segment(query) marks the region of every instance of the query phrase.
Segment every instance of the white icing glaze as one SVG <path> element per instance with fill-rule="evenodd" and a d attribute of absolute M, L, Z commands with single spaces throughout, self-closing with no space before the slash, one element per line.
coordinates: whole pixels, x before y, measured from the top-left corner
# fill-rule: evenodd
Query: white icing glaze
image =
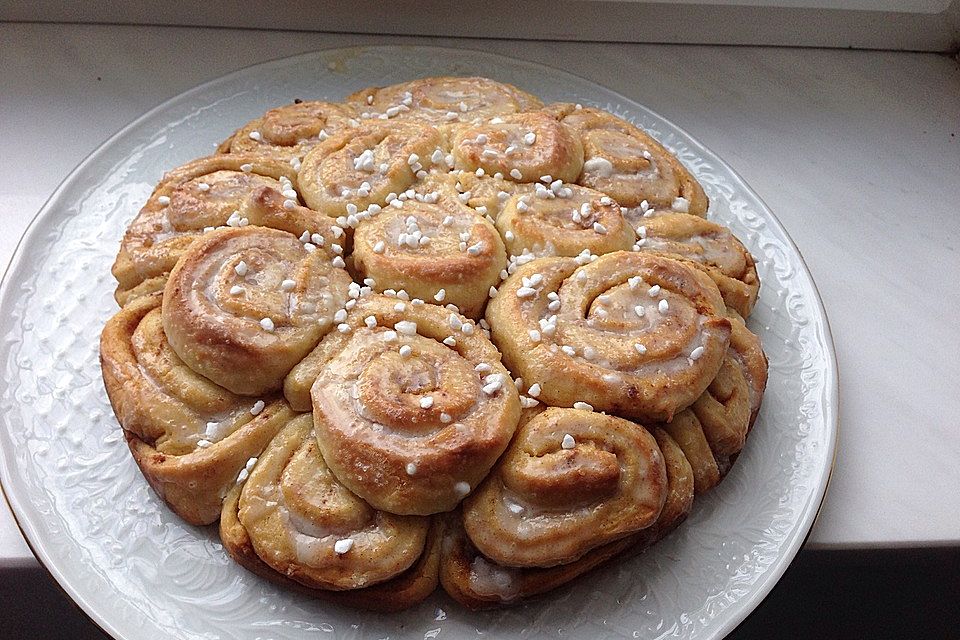
<path fill-rule="evenodd" d="M 603 157 L 597 156 L 590 159 L 584 162 L 583 171 L 591 173 L 601 177 L 611 177 L 614 173 L 614 166 L 610 161 Z"/>
<path fill-rule="evenodd" d="M 484 596 L 495 596 L 504 601 L 508 601 L 518 597 L 520 590 L 519 577 L 517 569 L 498 566 L 478 555 L 471 561 L 469 582 L 471 589 L 479 595 Z"/>

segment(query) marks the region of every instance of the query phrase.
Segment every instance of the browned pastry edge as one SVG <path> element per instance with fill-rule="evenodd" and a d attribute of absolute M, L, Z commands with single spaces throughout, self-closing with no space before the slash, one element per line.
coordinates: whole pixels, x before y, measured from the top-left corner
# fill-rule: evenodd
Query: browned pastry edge
<path fill-rule="evenodd" d="M 220 512 L 224 489 L 232 484 L 249 458 L 257 456 L 294 414 L 285 403 L 279 404 L 271 403 L 257 418 L 243 425 L 226 439 L 207 449 L 202 449 L 180 456 L 163 454 L 132 432 L 124 430 L 126 441 L 137 464 L 148 483 L 170 508 L 190 524 L 205 525 L 215 522 Z"/>
<path fill-rule="evenodd" d="M 694 412 L 688 409 L 677 414 L 671 422 L 660 425 L 674 440 L 681 449 L 691 466 L 694 479 L 695 492 L 696 496 L 704 493 L 718 484 L 722 477 L 721 467 L 701 425 Z"/>
<path fill-rule="evenodd" d="M 244 163 L 252 163 L 252 171 L 261 176 L 276 179 L 283 175 L 292 181 L 296 180 L 297 175 L 290 166 L 272 157 L 253 154 L 225 154 L 218 151 L 216 154 L 195 159 L 165 172 L 160 181 L 156 183 L 150 196 L 127 226 L 111 271 L 118 284 L 114 294 L 115 299 L 121 307 L 131 300 L 154 291 L 162 285 L 146 283 L 162 278 L 164 282 L 167 275 L 177 262 L 179 255 L 198 237 L 199 230 L 168 239 L 174 245 L 167 245 L 166 255 L 153 261 L 163 263 L 150 267 L 140 262 L 131 251 L 131 241 L 146 232 L 142 225 L 164 205 L 159 205 L 159 197 L 172 195 L 178 187 L 194 178 L 218 171 L 241 171 Z M 156 247 L 151 239 L 149 246 Z M 141 251 L 149 250 L 141 247 Z"/>
<path fill-rule="evenodd" d="M 646 251 L 645 253 L 667 257 L 682 262 L 707 274 L 716 284 L 726 306 L 735 312 L 742 318 L 748 318 L 759 297 L 760 282 L 753 257 L 749 252 L 744 253 L 749 259 L 748 267 L 742 280 L 726 275 L 718 268 L 712 265 L 702 263 L 680 255 L 663 251 Z"/>
<path fill-rule="evenodd" d="M 752 428 L 761 408 L 768 379 L 769 362 L 759 337 L 747 327 L 744 318 L 729 307 L 727 316 L 731 319 L 731 332 L 730 349 L 735 353 L 735 358 L 741 366 L 756 397 L 756 401 L 752 403 L 748 431 Z"/>
<path fill-rule="evenodd" d="M 218 145 L 215 151 L 216 154 L 226 154 L 230 153 L 230 148 L 234 138 L 241 131 L 242 127 L 237 129 L 233 132 Z"/>
<path fill-rule="evenodd" d="M 121 308 L 136 300 L 144 298 L 154 294 L 162 294 L 170 272 L 166 272 L 162 274 L 147 279 L 130 289 L 122 290 L 118 287 L 115 291 L 114 298 Z"/>
<path fill-rule="evenodd" d="M 434 591 L 438 583 L 439 563 L 439 526 L 435 519 L 431 524 L 424 551 L 411 568 L 388 581 L 359 589 L 343 591 L 332 591 L 308 587 L 272 569 L 257 556 L 246 530 L 240 522 L 238 516 L 238 506 L 242 487 L 238 484 L 227 495 L 223 504 L 219 528 L 221 540 L 229 555 L 242 566 L 253 573 L 274 583 L 302 594 L 339 604 L 379 612 L 396 612 L 410 607 L 422 601 Z"/>
<path fill-rule="evenodd" d="M 210 524 L 217 519 L 223 494 L 249 459 L 258 455 L 284 424 L 295 415 L 286 403 L 268 401 L 261 413 L 212 446 L 180 455 L 158 452 L 149 434 L 155 432 L 149 416 L 141 411 L 135 391 L 140 389 L 138 380 L 142 375 L 128 338 L 141 319 L 159 306 L 159 293 L 133 300 L 107 322 L 101 335 L 100 359 L 102 379 L 117 420 L 123 429 L 132 454 L 147 481 L 174 512 L 191 524 Z"/>
<path fill-rule="evenodd" d="M 472 561 L 478 554 L 463 530 L 461 513 L 457 510 L 443 517 L 442 544 L 443 563 L 440 568 L 440 581 L 443 588 L 452 598 L 469 609 L 476 610 L 496 608 L 541 594 L 566 584 L 617 556 L 627 557 L 644 551 L 668 534 L 686 519 L 693 503 L 694 491 L 692 471 L 682 452 L 669 435 L 661 429 L 653 428 L 652 432 L 660 445 L 667 463 L 669 483 L 669 495 L 660 517 L 652 526 L 626 538 L 609 543 L 592 551 L 575 562 L 555 567 L 517 570 L 512 569 L 520 583 L 517 597 L 505 600 L 493 595 L 482 595 L 467 589 Z"/>

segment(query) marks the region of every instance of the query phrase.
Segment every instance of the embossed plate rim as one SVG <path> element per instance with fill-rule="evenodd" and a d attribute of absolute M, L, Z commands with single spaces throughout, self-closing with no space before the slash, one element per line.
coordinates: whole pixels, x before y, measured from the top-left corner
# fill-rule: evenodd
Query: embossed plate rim
<path fill-rule="evenodd" d="M 801 514 L 786 540 L 783 551 L 749 595 L 725 609 L 721 623 L 710 630 L 711 635 L 719 637 L 733 630 L 757 605 L 775 585 L 809 534 L 825 495 L 836 451 L 837 433 L 838 372 L 830 328 L 816 285 L 799 251 L 777 218 L 760 198 L 734 170 L 680 127 L 638 103 L 582 77 L 538 63 L 488 52 L 414 45 L 388 45 L 377 47 L 339 47 L 315 51 L 253 65 L 203 83 L 160 104 L 121 129 L 85 158 L 61 183 L 33 219 L 20 241 L 0 283 L 0 308 L 9 309 L 19 293 L 13 285 L 30 279 L 30 247 L 40 243 L 43 223 L 55 216 L 62 201 L 72 192 L 84 193 L 84 172 L 95 162 L 109 157 L 117 144 L 134 136 L 155 117 L 182 105 L 208 90 L 219 87 L 227 88 L 245 78 L 257 77 L 279 68 L 292 67 L 329 56 L 362 56 L 373 51 L 397 53 L 401 56 L 445 53 L 454 59 L 465 54 L 480 58 L 493 65 L 517 65 L 580 83 L 619 100 L 627 107 L 656 120 L 724 174 L 740 194 L 753 201 L 766 223 L 772 226 L 786 243 L 809 289 L 805 301 L 813 305 L 817 341 L 822 348 L 822 420 L 828 434 L 814 486 L 809 489 Z M 4 495 L 32 551 L 61 587 L 95 623 L 116 638 L 130 637 L 110 617 L 111 611 L 98 610 L 85 595 L 76 575 L 68 575 L 71 566 L 54 556 L 45 534 L 42 518 L 14 474 L 17 469 L 10 446 L 4 446 L 0 452 L 0 479 Z M 5 415 L 0 420 L 6 428 L 0 435 L 0 444 L 9 445 L 10 424 Z M 0 362 L 5 363 L 11 352 L 9 337 L 0 347 Z M 11 320 L 6 312 L 0 319 L 0 327 L 10 329 Z M 10 393 L 7 385 L 2 393 Z"/>

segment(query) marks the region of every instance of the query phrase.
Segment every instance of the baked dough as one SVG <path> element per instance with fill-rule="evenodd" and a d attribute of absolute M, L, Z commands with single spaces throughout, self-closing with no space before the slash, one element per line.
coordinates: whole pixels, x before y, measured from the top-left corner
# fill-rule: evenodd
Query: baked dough
<path fill-rule="evenodd" d="M 507 605 L 561 586 L 613 558 L 645 550 L 684 521 L 695 498 L 721 482 L 741 452 L 761 407 L 768 373 L 763 347 L 744 321 L 756 302 L 760 284 L 753 257 L 729 230 L 707 217 L 709 201 L 691 171 L 648 132 L 604 110 L 572 104 L 549 104 L 511 85 L 484 78 L 436 77 L 358 91 L 343 102 L 301 101 L 275 108 L 242 126 L 211 155 L 166 173 L 127 230 L 113 268 L 121 310 L 103 327 L 100 349 L 104 384 L 134 459 L 157 494 L 189 524 L 216 522 L 226 552 L 249 571 L 295 591 L 335 603 L 378 611 L 398 611 L 423 601 L 439 584 L 457 601 L 472 609 Z"/>

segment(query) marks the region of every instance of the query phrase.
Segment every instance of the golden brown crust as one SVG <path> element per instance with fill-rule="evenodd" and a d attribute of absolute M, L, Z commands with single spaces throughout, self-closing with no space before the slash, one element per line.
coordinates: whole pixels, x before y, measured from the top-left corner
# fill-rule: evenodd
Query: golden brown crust
<path fill-rule="evenodd" d="M 517 194 L 507 198 L 496 220 L 497 227 L 503 237 L 509 253 L 514 255 L 531 254 L 537 256 L 562 256 L 575 257 L 584 251 L 597 255 L 632 249 L 636 238 L 633 228 L 626 221 L 617 202 L 600 192 L 574 185 L 558 189 L 558 197 L 541 197 L 528 193 Z"/>
<path fill-rule="evenodd" d="M 706 275 L 678 261 L 661 256 L 618 251 L 589 261 L 571 258 L 540 258 L 520 267 L 502 285 L 486 311 L 493 339 L 502 352 L 506 365 L 529 385 L 540 384 L 540 399 L 550 405 L 568 407 L 579 401 L 618 415 L 653 421 L 667 421 L 677 412 L 693 403 L 713 380 L 721 366 L 729 339 L 730 327 L 717 287 Z"/>
<path fill-rule="evenodd" d="M 482 315 L 491 287 L 499 282 L 499 274 L 507 265 L 506 253 L 499 234 L 490 222 L 465 205 L 444 185 L 438 184 L 436 189 L 427 189 L 402 203 L 402 208 L 391 206 L 359 224 L 354 235 L 354 266 L 359 280 L 373 279 L 373 289 L 379 292 L 387 290 L 404 291 L 412 298 L 418 298 L 432 303 L 456 305 L 462 314 L 475 319 Z"/>
<path fill-rule="evenodd" d="M 650 526 L 658 517 L 667 495 L 667 478 L 662 456 L 655 439 L 644 429 L 628 421 L 603 414 L 573 409 L 549 408 L 521 426 L 508 449 L 480 487 L 463 504 L 463 524 L 474 546 L 487 558 L 503 566 L 546 567 L 570 563 L 595 548 Z"/>
<path fill-rule="evenodd" d="M 412 120 L 438 125 L 448 125 L 467 124 L 491 118 L 540 108 L 543 104 L 538 98 L 511 85 L 480 77 L 432 77 L 418 79 L 381 88 L 372 87 L 361 90 L 347 97 L 346 102 L 357 110 L 362 117 L 383 119 Z"/>
<path fill-rule="evenodd" d="M 390 122 L 366 121 L 360 126 L 331 137 L 313 147 L 304 158 L 298 176 L 299 188 L 306 203 L 313 209 L 335 218 L 381 208 L 412 186 L 420 173 L 424 176 L 433 163 L 431 159 L 439 150 L 442 156 L 445 142 L 438 130 L 430 126 L 414 122 Z"/>
<path fill-rule="evenodd" d="M 531 112 L 499 117 L 489 121 L 458 128 L 450 140 L 456 169 L 499 176 L 506 180 L 528 183 L 542 181 L 548 185 L 555 180 L 574 183 L 580 174 L 583 166 L 583 148 L 577 132 L 563 124 L 549 114 L 542 112 Z"/>
<path fill-rule="evenodd" d="M 310 388 L 318 441 L 329 466 L 341 482 L 376 508 L 403 514 L 430 514 L 453 509 L 484 477 L 506 447 L 516 428 L 520 411 L 518 393 L 495 348 L 467 318 L 434 305 L 409 303 L 385 296 L 373 295 L 361 298 L 347 318 L 348 331 L 332 333 L 289 375 L 285 390 L 298 406 L 303 387 Z"/>
<path fill-rule="evenodd" d="M 331 135 L 335 135 L 357 124 L 357 113 L 348 105 L 318 101 L 300 101 L 268 110 L 264 115 L 249 122 L 238 130 L 220 146 L 223 152 L 263 155 L 286 161 L 303 158 L 308 150 Z"/>
<path fill-rule="evenodd" d="M 706 214 L 709 202 L 701 186 L 677 158 L 643 130 L 605 111 L 587 107 L 578 108 L 571 104 L 553 104 L 544 109 L 581 134 L 584 151 L 584 167 L 577 183 L 605 192 L 625 207 L 639 207 L 645 202 L 656 210 L 670 209 L 702 216 Z"/>
<path fill-rule="evenodd" d="M 160 321 L 159 296 L 151 295 L 131 302 L 108 321 L 102 333 L 100 349 L 103 378 L 107 392 L 133 455 L 149 483 L 176 513 L 192 524 L 207 524 L 216 520 L 223 495 L 249 458 L 257 456 L 279 429 L 295 415 L 281 399 L 267 397 L 258 407 L 251 399 L 235 396 L 188 369 L 167 344 Z"/>
<path fill-rule="evenodd" d="M 240 496 L 238 516 L 258 556 L 275 570 L 309 587 L 339 591 L 361 588 L 389 580 L 410 568 L 422 554 L 429 525 L 429 518 L 397 515 L 373 509 L 338 482 L 319 453 L 310 414 L 294 420 L 274 438 L 255 463 L 247 468 L 248 476 Z"/>
<path fill-rule="evenodd" d="M 221 539 L 227 552 L 240 564 L 255 574 L 301 593 L 336 603 L 369 610 L 389 612 L 402 610 L 416 604 L 426 598 L 437 587 L 439 564 L 439 541 L 436 523 L 431 523 L 420 554 L 408 569 L 386 580 L 367 587 L 335 591 L 308 586 L 290 576 L 279 572 L 263 561 L 257 552 L 248 532 L 239 518 L 242 486 L 238 484 L 228 493 L 223 505 L 219 529 Z"/>
<path fill-rule="evenodd" d="M 350 279 L 345 270 L 333 264 L 339 256 L 331 259 L 333 244 L 326 242 L 322 248 L 303 242 L 291 233 L 264 227 L 247 226 L 210 232 L 187 249 L 171 273 L 164 292 L 163 305 L 163 324 L 171 346 L 188 366 L 235 393 L 246 395 L 256 395 L 279 389 L 285 376 L 335 324 L 334 313 L 345 304 Z"/>
<path fill-rule="evenodd" d="M 130 289 L 122 290 L 119 287 L 115 292 L 115 301 L 122 307 L 135 300 L 157 294 L 161 296 L 167 281 L 169 273 L 165 273 L 148 279 Z"/>
<path fill-rule="evenodd" d="M 759 410 L 767 379 L 767 361 L 758 338 L 747 329 L 744 322 L 736 312 L 727 308 L 732 327 L 730 343 L 724 362 L 716 378 L 700 398 L 688 409 L 675 416 L 671 422 L 659 425 L 672 436 L 683 450 L 693 469 L 697 494 L 703 493 L 717 484 L 728 471 L 741 450 Z"/>
<path fill-rule="evenodd" d="M 742 448 L 745 442 L 750 422 L 749 388 L 742 371 L 728 353 L 723 362 L 715 378 L 704 393 L 689 407 L 696 416 L 705 434 L 707 440 L 718 459 L 738 453 Z"/>
<path fill-rule="evenodd" d="M 227 138 L 218 144 L 215 151 L 215 154 L 225 154 L 230 153 L 230 146 L 239 129 L 238 129 Z"/>
<path fill-rule="evenodd" d="M 640 250 L 656 252 L 690 261 L 706 272 L 717 285 L 726 305 L 734 309 L 743 317 L 749 316 L 758 296 L 759 282 L 754 259 L 742 244 L 726 227 L 693 215 L 677 213 L 666 213 L 661 215 L 642 219 L 638 227 Z"/>
<path fill-rule="evenodd" d="M 650 545 L 662 538 L 682 523 L 691 511 L 695 495 L 693 471 L 682 450 L 668 433 L 656 426 L 651 429 L 664 458 L 668 483 L 668 493 L 662 510 L 655 524 L 637 535 L 641 545 Z"/>
<path fill-rule="evenodd" d="M 112 272 L 118 283 L 116 297 L 121 306 L 135 297 L 156 290 L 153 285 L 141 286 L 147 281 L 165 278 L 185 250 L 209 228 L 240 222 L 240 216 L 233 216 L 253 189 L 265 187 L 282 190 L 296 178 L 293 168 L 283 161 L 243 154 L 211 156 L 192 161 L 166 173 L 125 233 Z"/>
<path fill-rule="evenodd" d="M 708 388 L 689 409 L 696 418 L 695 423 L 701 429 L 722 473 L 726 472 L 735 457 L 743 447 L 748 433 L 757 414 L 765 387 L 767 374 L 767 362 L 758 338 L 748 330 L 740 317 L 728 309 L 732 327 L 730 345 L 719 372 Z"/>
<path fill-rule="evenodd" d="M 697 417 L 692 410 L 687 409 L 675 415 L 671 422 L 660 425 L 673 439 L 682 450 L 691 467 L 694 481 L 696 495 L 702 494 L 718 484 L 722 478 L 721 470 L 713 453 Z"/>
<path fill-rule="evenodd" d="M 730 355 L 741 370 L 749 388 L 750 422 L 750 428 L 756 419 L 760 409 L 768 378 L 768 362 L 759 337 L 748 329 L 743 318 L 735 311 L 728 307 L 728 316 L 731 321 Z"/>
<path fill-rule="evenodd" d="M 686 518 L 693 501 L 693 476 L 689 466 L 680 449 L 664 431 L 654 428 L 653 434 L 663 455 L 668 486 L 666 500 L 656 523 L 633 535 L 601 546 L 572 562 L 548 568 L 518 568 L 499 565 L 480 554 L 472 544 L 463 527 L 461 514 L 458 510 L 443 518 L 440 572 L 440 584 L 450 596 L 469 609 L 488 609 L 510 604 L 557 588 L 616 556 L 628 552 L 632 554 L 641 552 L 670 532 Z"/>

